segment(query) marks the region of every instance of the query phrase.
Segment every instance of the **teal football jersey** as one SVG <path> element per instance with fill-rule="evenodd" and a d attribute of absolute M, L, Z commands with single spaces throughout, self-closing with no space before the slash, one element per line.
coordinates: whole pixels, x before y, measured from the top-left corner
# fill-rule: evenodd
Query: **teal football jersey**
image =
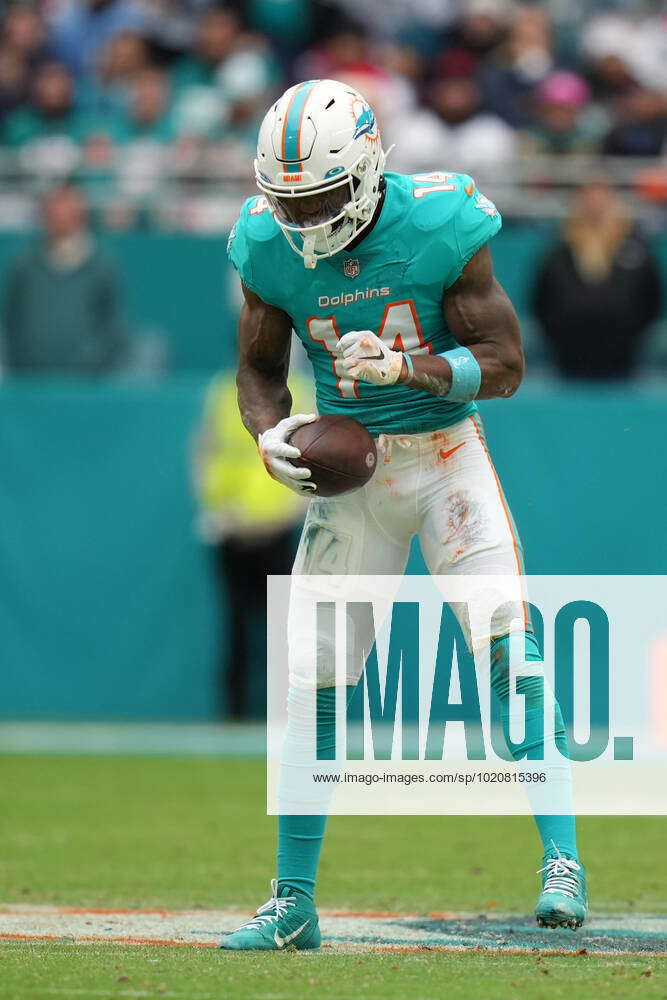
<path fill-rule="evenodd" d="M 477 410 L 474 403 L 453 403 L 405 385 L 375 386 L 346 377 L 333 351 L 338 339 L 348 331 L 371 329 L 391 348 L 412 354 L 441 353 L 458 345 L 443 317 L 443 293 L 459 278 L 466 263 L 501 228 L 501 217 L 493 203 L 476 190 L 473 180 L 466 175 L 438 172 L 410 176 L 387 173 L 385 202 L 376 225 L 357 247 L 320 261 L 314 270 L 305 269 L 302 259 L 290 247 L 261 195 L 247 200 L 229 239 L 228 255 L 244 283 L 264 301 L 288 313 L 313 365 L 319 413 L 345 413 L 365 425 L 373 435 L 419 433 L 451 425 Z"/>

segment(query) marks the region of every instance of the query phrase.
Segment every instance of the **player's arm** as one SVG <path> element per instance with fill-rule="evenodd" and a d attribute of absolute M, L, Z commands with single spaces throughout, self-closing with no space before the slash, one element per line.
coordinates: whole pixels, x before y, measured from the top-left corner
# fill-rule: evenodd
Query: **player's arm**
<path fill-rule="evenodd" d="M 468 262 L 459 278 L 445 293 L 443 307 L 447 324 L 461 347 L 441 355 L 406 355 L 389 349 L 371 331 L 353 331 L 340 339 L 339 346 L 344 365 L 350 376 L 379 384 L 406 383 L 415 388 L 458 402 L 476 398 L 510 397 L 517 389 L 523 377 L 524 364 L 518 319 L 511 302 L 493 274 L 492 259 L 486 244 Z"/>
<path fill-rule="evenodd" d="M 289 415 L 292 401 L 287 382 L 289 368 L 292 322 L 289 316 L 281 310 L 265 302 L 242 283 L 244 300 L 239 323 L 239 365 L 237 374 L 238 401 L 242 422 L 257 441 L 260 453 L 269 474 L 298 493 L 313 492 L 315 485 L 303 481 L 310 478 L 310 470 L 293 466 L 289 460 L 299 458 L 301 453 L 287 441 L 296 428 L 315 419 L 317 414 L 301 414 Z"/>
<path fill-rule="evenodd" d="M 281 310 L 266 303 L 242 283 L 244 301 L 240 316 L 238 333 L 239 351 L 239 364 L 237 374 L 238 402 L 243 423 L 255 439 L 264 431 L 276 425 L 280 420 L 289 415 L 292 401 L 287 382 L 289 365 L 292 323 L 290 317 Z"/>
<path fill-rule="evenodd" d="M 469 261 L 458 280 L 446 291 L 444 298 L 444 314 L 449 328 L 460 345 L 470 351 L 479 367 L 481 379 L 475 398 L 483 399 L 511 396 L 518 388 L 523 378 L 524 362 L 518 317 L 505 291 L 494 276 L 490 249 L 485 245 Z M 438 396 L 447 396 L 452 387 L 454 356 L 450 362 L 445 356 L 413 356 L 414 375 L 410 378 L 405 359 L 399 380 Z"/>

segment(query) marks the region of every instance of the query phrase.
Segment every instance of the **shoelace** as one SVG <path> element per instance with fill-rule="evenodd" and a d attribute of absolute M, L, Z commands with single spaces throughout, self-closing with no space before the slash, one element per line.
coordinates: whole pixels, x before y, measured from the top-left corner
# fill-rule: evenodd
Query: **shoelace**
<path fill-rule="evenodd" d="M 278 887 L 277 879 L 271 879 L 271 885 L 272 897 L 258 908 L 255 916 L 236 929 L 249 928 L 258 929 L 284 916 L 288 909 L 296 904 L 296 896 L 278 897 L 277 893 Z"/>
<path fill-rule="evenodd" d="M 547 872 L 543 889 L 543 893 L 562 893 L 571 897 L 575 897 L 579 889 L 579 879 L 577 873 L 582 869 L 577 861 L 563 856 L 552 841 L 556 856 L 548 859 L 546 863 L 537 873 Z"/>

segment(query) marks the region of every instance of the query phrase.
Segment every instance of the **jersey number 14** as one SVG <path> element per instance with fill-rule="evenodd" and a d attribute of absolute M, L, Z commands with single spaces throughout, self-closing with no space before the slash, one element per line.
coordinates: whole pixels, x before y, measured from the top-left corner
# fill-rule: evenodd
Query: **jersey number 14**
<path fill-rule="evenodd" d="M 377 334 L 385 343 L 389 349 L 415 354 L 432 353 L 432 345 L 424 339 L 414 303 L 412 299 L 387 304 Z M 331 356 L 332 370 L 337 379 L 336 386 L 341 397 L 359 397 L 358 382 L 349 378 L 339 367 L 340 361 L 335 349 L 341 334 L 334 316 L 327 317 L 312 317 L 306 321 L 311 340 L 321 344 Z"/>

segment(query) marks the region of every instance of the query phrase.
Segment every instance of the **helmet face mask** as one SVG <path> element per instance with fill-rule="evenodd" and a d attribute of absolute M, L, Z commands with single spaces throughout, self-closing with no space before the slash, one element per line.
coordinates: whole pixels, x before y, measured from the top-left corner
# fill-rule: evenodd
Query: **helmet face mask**
<path fill-rule="evenodd" d="M 318 80 L 296 85 L 288 90 L 267 113 L 260 130 L 255 171 L 257 185 L 266 197 L 273 217 L 295 252 L 303 258 L 306 267 L 314 268 L 319 260 L 334 255 L 355 239 L 371 221 L 380 197 L 381 179 L 385 159 L 374 114 L 361 95 L 340 81 Z"/>
<path fill-rule="evenodd" d="M 267 194 L 267 199 L 277 221 L 283 226 L 300 231 L 325 225 L 333 225 L 342 221 L 346 214 L 348 204 L 353 200 L 350 179 L 346 179 L 329 187 L 317 189 L 313 192 L 285 195 Z"/>

